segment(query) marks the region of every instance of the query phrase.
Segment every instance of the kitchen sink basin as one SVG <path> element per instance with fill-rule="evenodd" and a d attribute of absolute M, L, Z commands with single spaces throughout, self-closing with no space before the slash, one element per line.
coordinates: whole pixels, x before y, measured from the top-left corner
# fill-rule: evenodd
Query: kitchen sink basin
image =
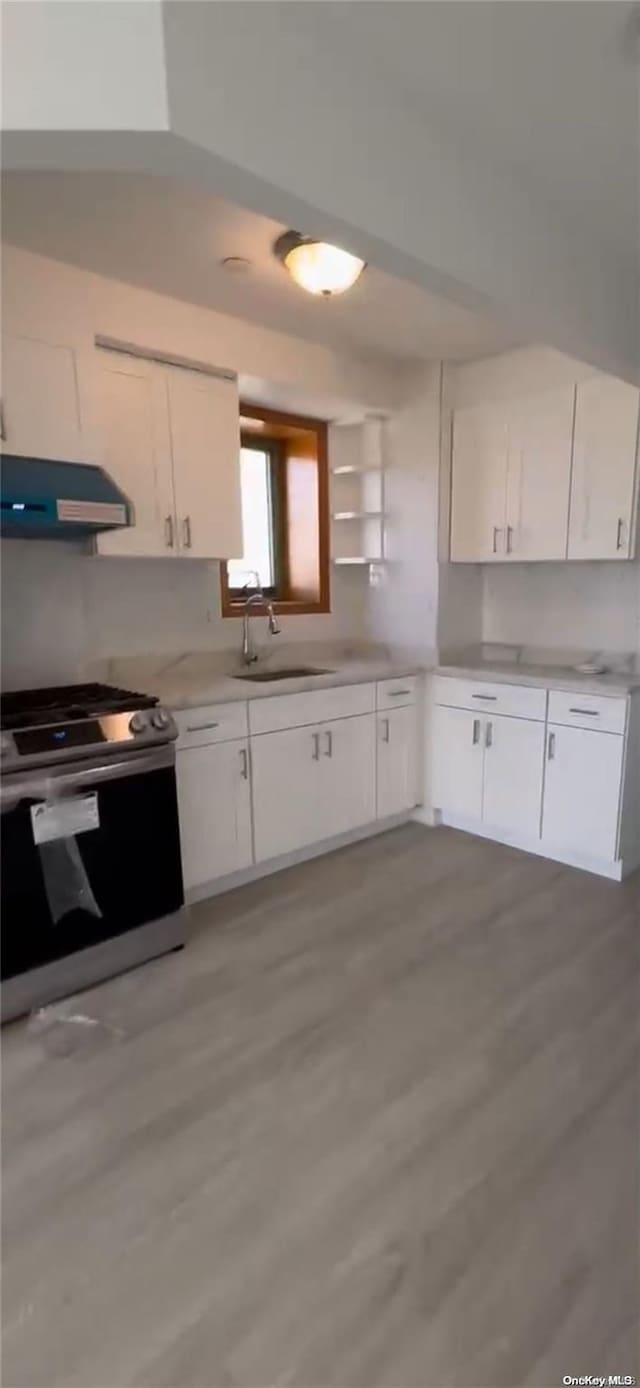
<path fill-rule="evenodd" d="M 233 676 L 234 678 L 253 682 L 269 682 L 286 679 L 325 675 L 335 673 L 331 670 L 300 666 L 275 670 L 265 670 Z"/>

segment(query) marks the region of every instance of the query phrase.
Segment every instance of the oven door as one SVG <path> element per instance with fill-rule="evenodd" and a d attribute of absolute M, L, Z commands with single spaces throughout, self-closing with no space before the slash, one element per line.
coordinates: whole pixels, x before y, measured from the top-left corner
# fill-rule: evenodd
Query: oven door
<path fill-rule="evenodd" d="M 2 815 L 2 978 L 7 978 L 103 942 L 178 911 L 183 904 L 183 896 L 174 748 L 170 745 L 91 765 L 81 764 L 21 772 L 4 777 L 0 792 Z"/>

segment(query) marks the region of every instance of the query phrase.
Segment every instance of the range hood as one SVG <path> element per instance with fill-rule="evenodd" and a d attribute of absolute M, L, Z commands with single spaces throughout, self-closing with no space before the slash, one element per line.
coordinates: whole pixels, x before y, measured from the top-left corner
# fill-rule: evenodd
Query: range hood
<path fill-rule="evenodd" d="M 4 454 L 1 461 L 0 482 L 1 532 L 4 537 L 29 538 L 81 538 L 101 531 L 125 527 L 133 524 L 133 509 L 129 500 L 100 466 L 41 459 Z"/>

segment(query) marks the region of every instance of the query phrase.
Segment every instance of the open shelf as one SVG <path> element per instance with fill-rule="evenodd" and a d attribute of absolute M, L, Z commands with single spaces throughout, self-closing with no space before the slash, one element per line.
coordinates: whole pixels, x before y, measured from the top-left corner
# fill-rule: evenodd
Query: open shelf
<path fill-rule="evenodd" d="M 333 476 L 356 474 L 375 473 L 379 473 L 383 470 L 380 465 L 352 464 L 354 465 L 344 465 L 331 468 L 331 472 Z"/>
<path fill-rule="evenodd" d="M 382 512 L 379 510 L 354 510 L 337 512 L 332 514 L 332 521 L 338 521 L 365 520 L 378 519 L 382 517 Z"/>
<path fill-rule="evenodd" d="M 344 566 L 363 565 L 379 565 L 385 562 L 384 558 L 377 556 L 352 556 L 346 557 L 334 557 L 332 561 L 334 565 Z"/>

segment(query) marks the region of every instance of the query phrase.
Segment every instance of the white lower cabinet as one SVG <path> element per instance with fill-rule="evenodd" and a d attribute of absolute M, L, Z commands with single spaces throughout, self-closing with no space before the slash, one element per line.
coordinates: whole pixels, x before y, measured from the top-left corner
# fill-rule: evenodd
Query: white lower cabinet
<path fill-rule="evenodd" d="M 640 694 L 629 700 L 621 694 L 548 689 L 456 677 L 436 676 L 433 683 L 432 752 L 433 807 L 447 824 L 467 829 L 618 880 L 640 865 Z"/>
<path fill-rule="evenodd" d="M 190 747 L 177 752 L 177 782 L 184 884 L 187 891 L 249 866 L 252 861 L 252 843 L 249 745 L 245 740 Z"/>
<path fill-rule="evenodd" d="M 368 714 L 320 724 L 261 735 L 252 739 L 253 805 L 256 862 L 262 862 L 353 829 L 375 819 L 375 715 Z"/>
<path fill-rule="evenodd" d="M 434 804 L 446 818 L 477 822 L 505 831 L 527 835 L 539 835 L 540 827 L 544 749 L 544 723 L 527 719 L 498 715 L 477 715 L 468 710 L 438 706 L 434 709 Z"/>
<path fill-rule="evenodd" d="M 531 838 L 539 836 L 540 826 L 545 738 L 544 724 L 530 720 L 498 716 L 490 719 L 483 720 L 485 749 L 482 817 L 485 824 Z"/>
<path fill-rule="evenodd" d="M 324 765 L 320 755 L 320 728 L 302 727 L 252 737 L 252 771 L 255 860 L 261 862 L 303 847 L 325 836 L 326 803 Z"/>
<path fill-rule="evenodd" d="M 484 752 L 482 741 L 482 719 L 470 711 L 451 707 L 436 706 L 434 710 L 432 749 L 433 771 L 433 804 L 446 816 L 481 820 Z"/>
<path fill-rule="evenodd" d="M 563 846 L 570 851 L 611 863 L 617 856 L 618 826 L 623 764 L 624 736 L 581 728 L 549 724 L 547 735 L 547 754 L 542 829 L 542 845 Z"/>
<path fill-rule="evenodd" d="M 401 813 L 414 807 L 418 800 L 417 759 L 417 723 L 415 705 L 389 709 L 377 716 L 377 796 L 376 809 L 378 818 L 383 818 Z"/>

